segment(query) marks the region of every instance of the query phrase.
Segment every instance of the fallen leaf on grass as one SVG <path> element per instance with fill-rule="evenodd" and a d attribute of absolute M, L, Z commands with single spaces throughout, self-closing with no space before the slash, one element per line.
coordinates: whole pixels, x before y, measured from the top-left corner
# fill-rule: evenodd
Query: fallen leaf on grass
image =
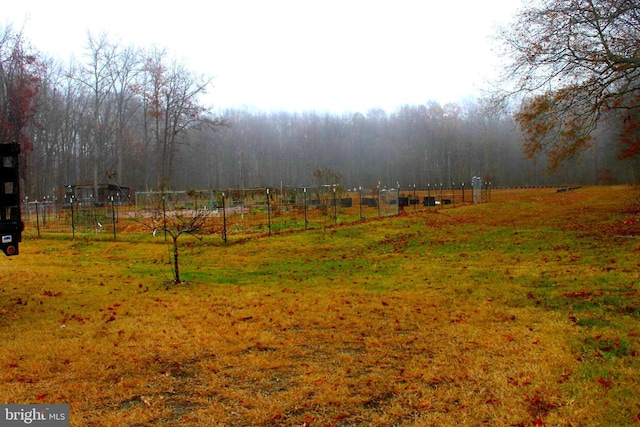
<path fill-rule="evenodd" d="M 43 293 L 44 296 L 55 297 L 57 297 L 61 295 L 61 292 L 55 292 L 55 293 L 49 290 L 45 290 Z"/>
<path fill-rule="evenodd" d="M 612 382 L 611 380 L 607 380 L 601 377 L 599 377 L 597 381 L 604 387 L 607 389 L 611 388 Z"/>

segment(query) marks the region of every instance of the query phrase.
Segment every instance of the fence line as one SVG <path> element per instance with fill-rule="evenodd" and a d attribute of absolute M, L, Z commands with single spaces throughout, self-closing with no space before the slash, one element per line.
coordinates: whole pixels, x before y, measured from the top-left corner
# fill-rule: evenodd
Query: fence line
<path fill-rule="evenodd" d="M 167 212 L 178 213 L 185 218 L 193 217 L 196 213 L 204 211 L 208 217 L 202 234 L 217 234 L 226 240 L 228 236 L 270 235 L 295 230 L 315 229 L 380 217 L 392 216 L 404 212 L 446 209 L 475 202 L 490 201 L 490 186 L 486 186 L 480 193 L 481 200 L 477 199 L 477 193 L 463 186 L 428 185 L 426 189 L 380 187 L 368 191 L 360 187 L 346 191 L 337 186 L 326 185 L 309 187 L 282 186 L 278 188 L 220 189 L 161 192 L 136 192 L 134 203 L 111 202 L 100 205 L 88 203 L 57 203 L 53 200 L 35 201 L 25 198 L 23 212 L 26 233 L 35 235 L 50 234 L 67 235 L 71 237 L 99 235 L 115 239 L 122 234 L 147 234 L 160 227 L 160 220 Z"/>

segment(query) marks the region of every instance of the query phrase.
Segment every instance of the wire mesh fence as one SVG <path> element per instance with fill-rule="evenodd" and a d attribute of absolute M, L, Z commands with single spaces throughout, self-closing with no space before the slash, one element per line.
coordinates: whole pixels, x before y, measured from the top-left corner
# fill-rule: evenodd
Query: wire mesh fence
<path fill-rule="evenodd" d="M 127 199 L 112 199 L 104 203 L 78 202 L 71 198 L 62 203 L 47 199 L 41 201 L 25 199 L 23 209 L 23 220 L 25 224 L 25 233 L 38 236 L 51 234 L 88 237 L 93 236 L 116 239 L 123 234 L 155 235 L 166 227 L 166 217 L 171 216 L 185 220 L 204 214 L 207 218 L 199 233 L 205 235 L 219 235 L 223 240 L 235 236 L 244 237 L 275 234 L 297 230 L 316 229 L 357 222 L 367 219 L 397 215 L 403 212 L 446 209 L 474 202 L 475 193 L 469 188 L 458 186 L 429 185 L 426 189 L 406 188 L 345 189 L 338 186 L 326 185 L 304 187 L 282 186 L 278 188 L 225 189 L 153 192 L 139 192 Z M 485 186 L 485 190 L 475 202 L 490 200 L 490 187 Z"/>

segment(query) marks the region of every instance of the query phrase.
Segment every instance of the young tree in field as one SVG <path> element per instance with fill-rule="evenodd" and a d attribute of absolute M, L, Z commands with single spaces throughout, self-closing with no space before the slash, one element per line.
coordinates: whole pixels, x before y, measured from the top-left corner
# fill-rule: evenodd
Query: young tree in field
<path fill-rule="evenodd" d="M 522 100 L 515 118 L 524 135 L 524 152 L 532 158 L 541 153 L 547 154 L 551 170 L 560 167 L 565 161 L 582 153 L 592 145 L 592 133 L 597 126 L 612 118 L 624 123 L 624 139 L 638 126 L 640 103 L 640 8 L 636 0 L 536 0 L 519 12 L 511 28 L 503 31 L 500 35 L 511 61 L 505 76 L 514 86 L 507 95 L 518 95 Z M 631 148 L 627 155 L 637 154 L 638 136 L 627 141 Z"/>
<path fill-rule="evenodd" d="M 153 234 L 163 233 L 170 237 L 172 242 L 173 256 L 172 265 L 173 263 L 173 284 L 179 284 L 183 283 L 180 275 L 179 260 L 179 239 L 184 235 L 190 235 L 197 238 L 202 234 L 208 218 L 212 211 L 206 209 L 206 205 L 200 208 L 188 209 L 179 209 L 169 205 L 165 196 L 163 195 L 161 210 L 157 210 L 150 223 L 143 221 L 138 222 L 154 232 Z M 195 192 L 188 193 L 192 198 L 195 197 Z"/>
<path fill-rule="evenodd" d="M 343 176 L 327 167 L 321 168 L 323 169 L 318 168 L 313 171 L 313 176 L 316 182 L 315 194 L 321 204 L 321 208 L 324 215 L 328 214 L 328 208 L 331 202 L 330 201 L 335 197 L 339 197 L 343 191 L 342 187 L 340 187 L 340 182 Z"/>
<path fill-rule="evenodd" d="M 211 211 L 204 209 L 196 209 L 191 215 L 176 211 L 166 214 L 163 224 L 159 230 L 165 232 L 171 237 L 173 250 L 173 268 L 174 278 L 173 283 L 178 284 L 182 283 L 179 267 L 179 249 L 178 240 L 182 235 L 187 234 L 197 237 L 201 233 L 207 219 Z"/>

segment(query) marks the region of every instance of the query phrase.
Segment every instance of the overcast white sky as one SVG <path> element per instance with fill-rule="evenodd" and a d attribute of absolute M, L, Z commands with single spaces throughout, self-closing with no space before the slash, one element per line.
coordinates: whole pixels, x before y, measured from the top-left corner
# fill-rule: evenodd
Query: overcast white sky
<path fill-rule="evenodd" d="M 22 29 L 25 35 L 39 51 L 65 61 L 72 57 L 81 58 L 89 30 L 96 35 L 105 30 L 113 42 L 141 47 L 157 46 L 164 48 L 193 71 L 213 75 L 215 86 L 206 101 L 216 107 L 253 107 L 263 110 L 354 112 L 379 107 L 391 112 L 403 104 L 423 104 L 431 100 L 442 103 L 455 102 L 481 94 L 487 80 L 497 73 L 497 61 L 490 38 L 495 32 L 496 24 L 510 22 L 512 15 L 521 4 L 520 0 L 391 0 L 240 0 L 178 1 L 106 0 L 102 1 L 44 0 L 22 0 L 4 3 L 0 16 L 4 15 L 3 26 L 11 23 L 16 31 Z"/>

